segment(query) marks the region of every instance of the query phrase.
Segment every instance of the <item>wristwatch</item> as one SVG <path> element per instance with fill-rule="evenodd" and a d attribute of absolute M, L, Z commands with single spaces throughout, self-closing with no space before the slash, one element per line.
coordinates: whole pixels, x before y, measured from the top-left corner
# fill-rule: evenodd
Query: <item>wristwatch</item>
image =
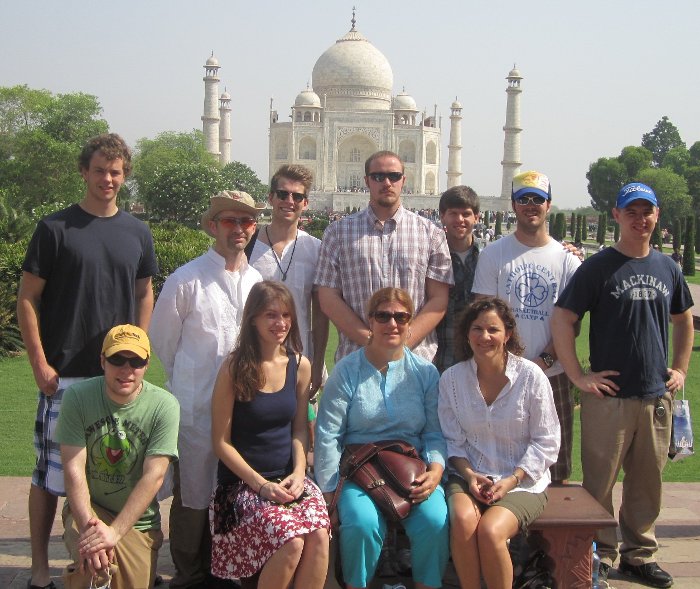
<path fill-rule="evenodd" d="M 539 358 L 543 361 L 547 368 L 551 368 L 555 362 L 554 357 L 550 354 L 546 352 L 544 352 L 539 355 Z"/>

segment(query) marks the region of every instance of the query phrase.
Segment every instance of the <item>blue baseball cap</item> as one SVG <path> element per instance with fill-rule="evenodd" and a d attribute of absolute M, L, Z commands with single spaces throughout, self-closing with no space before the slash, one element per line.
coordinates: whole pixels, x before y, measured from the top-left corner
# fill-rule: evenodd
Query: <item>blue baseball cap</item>
<path fill-rule="evenodd" d="M 629 205 L 632 201 L 640 199 L 650 202 L 653 206 L 658 207 L 658 201 L 653 189 L 646 185 L 641 183 L 631 183 L 622 187 L 618 193 L 616 203 L 616 208 L 621 209 Z"/>

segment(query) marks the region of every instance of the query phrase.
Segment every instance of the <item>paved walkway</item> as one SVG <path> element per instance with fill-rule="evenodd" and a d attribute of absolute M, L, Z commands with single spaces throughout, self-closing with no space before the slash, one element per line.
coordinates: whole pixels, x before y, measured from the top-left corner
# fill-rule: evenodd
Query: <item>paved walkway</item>
<path fill-rule="evenodd" d="M 667 483 L 664 487 L 663 509 L 657 524 L 657 534 L 660 544 L 658 559 L 662 566 L 674 576 L 676 589 L 700 589 L 700 483 Z M 29 479 L 20 477 L 0 477 L 0 589 L 25 589 L 29 577 L 30 557 L 27 506 Z M 63 589 L 60 577 L 62 569 L 67 563 L 65 550 L 60 536 L 62 528 L 59 514 L 56 521 L 50 547 L 51 571 L 58 589 Z M 167 538 L 168 532 L 167 522 L 170 504 L 169 500 L 162 503 L 162 508 L 166 541 L 160 552 L 159 571 L 167 582 L 174 572 L 170 558 Z M 626 589 L 643 586 L 618 577 L 615 571 L 611 571 L 610 584 L 617 589 Z M 616 501 L 619 501 L 619 484 L 616 488 Z M 457 587 L 450 584 L 445 587 Z"/>

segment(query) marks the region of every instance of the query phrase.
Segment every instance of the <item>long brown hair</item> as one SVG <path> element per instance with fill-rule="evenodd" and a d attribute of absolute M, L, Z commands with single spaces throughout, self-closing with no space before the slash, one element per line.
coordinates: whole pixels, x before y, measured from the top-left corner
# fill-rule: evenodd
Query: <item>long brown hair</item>
<path fill-rule="evenodd" d="M 275 302 L 279 302 L 289 313 L 291 317 L 291 326 L 284 343 L 287 349 L 293 352 L 297 355 L 301 353 L 303 348 L 297 320 L 296 310 L 293 298 L 287 287 L 280 282 L 272 281 L 264 281 L 255 284 L 251 289 L 244 307 L 240 330 L 236 347 L 229 356 L 229 368 L 234 396 L 237 401 L 251 401 L 257 391 L 265 385 L 265 379 L 261 363 L 261 354 L 257 331 L 254 322 L 255 318 L 261 314 Z"/>
<path fill-rule="evenodd" d="M 515 318 L 511 309 L 507 302 L 497 297 L 488 297 L 474 302 L 467 307 L 459 317 L 455 329 L 455 352 L 458 360 L 467 360 L 473 357 L 474 353 L 469 343 L 469 332 L 472 324 L 482 312 L 494 311 L 502 321 L 506 330 L 511 332 L 510 337 L 506 343 L 505 350 L 515 355 L 520 356 L 524 350 L 517 331 Z"/>

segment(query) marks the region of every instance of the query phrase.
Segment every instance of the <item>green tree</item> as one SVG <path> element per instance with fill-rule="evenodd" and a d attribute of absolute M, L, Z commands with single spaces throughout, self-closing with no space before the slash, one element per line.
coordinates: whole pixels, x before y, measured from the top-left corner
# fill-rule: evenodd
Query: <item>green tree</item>
<path fill-rule="evenodd" d="M 576 213 L 572 212 L 571 214 L 569 228 L 569 234 L 572 240 L 573 239 L 574 239 L 576 231 L 577 223 L 577 218 Z"/>
<path fill-rule="evenodd" d="M 241 190 L 250 194 L 257 202 L 266 202 L 269 189 L 268 185 L 262 183 L 255 173 L 250 167 L 243 163 L 234 161 L 223 167 L 221 174 L 224 184 L 227 190 Z"/>
<path fill-rule="evenodd" d="M 672 149 L 679 146 L 686 147 L 680 136 L 679 131 L 667 116 L 663 116 L 649 133 L 645 133 L 642 137 L 641 145 L 650 151 L 653 157 L 653 162 L 655 166 L 661 166 L 667 153 Z"/>
<path fill-rule="evenodd" d="M 661 224 L 657 223 L 652 234 L 651 241 L 652 246 L 655 246 L 661 251 L 663 244 L 661 232 Z"/>
<path fill-rule="evenodd" d="M 672 244 L 673 250 L 680 250 L 683 241 L 682 236 L 681 219 L 677 217 L 673 221 L 673 225 Z"/>
<path fill-rule="evenodd" d="M 192 228 L 198 227 L 202 214 L 208 205 L 209 198 L 223 189 L 223 182 L 217 166 L 200 162 L 172 163 L 163 165 L 154 171 L 152 176 L 139 187 L 139 195 L 151 217 L 160 221 L 175 221 Z"/>
<path fill-rule="evenodd" d="M 652 166 L 652 153 L 646 148 L 639 146 L 628 146 L 623 148 L 620 155 L 617 159 L 626 169 L 628 179 L 636 178 L 641 170 Z"/>
<path fill-rule="evenodd" d="M 677 217 L 685 217 L 692 212 L 692 200 L 688 192 L 687 180 L 667 168 L 649 168 L 640 172 L 639 181 L 651 187 L 656 193 L 661 213 L 661 227 L 671 228 L 672 220 Z"/>
<path fill-rule="evenodd" d="M 664 157 L 661 167 L 669 169 L 681 176 L 685 177 L 686 171 L 690 164 L 690 152 L 683 146 L 677 146 L 668 151 Z"/>
<path fill-rule="evenodd" d="M 588 237 L 588 225 L 587 218 L 585 215 L 581 215 L 582 220 L 581 225 L 581 237 L 582 241 L 587 241 Z"/>
<path fill-rule="evenodd" d="M 598 211 L 610 213 L 615 205 L 617 194 L 620 188 L 627 183 L 628 177 L 626 168 L 624 164 L 620 162 L 618 158 L 600 158 L 596 162 L 591 164 L 586 175 L 588 182 L 588 191 L 591 198 L 591 205 Z"/>
<path fill-rule="evenodd" d="M 496 215 L 495 229 L 494 234 L 495 236 L 502 235 L 502 225 L 503 213 L 499 210 Z"/>
<path fill-rule="evenodd" d="M 133 161 L 133 170 L 131 178 L 131 183 L 136 185 L 136 191 L 140 193 L 141 187 L 149 182 L 159 168 L 174 164 L 203 164 L 216 167 L 218 163 L 217 158 L 205 150 L 203 133 L 199 130 L 193 130 L 189 132 L 174 132 L 170 131 L 162 132 L 153 139 L 143 138 L 137 141 Z"/>
<path fill-rule="evenodd" d="M 25 86 L 0 87 L 0 189 L 7 204 L 22 214 L 28 213 L 37 206 L 57 201 L 69 203 L 78 201 L 84 195 L 84 184 L 78 172 L 77 158 L 85 142 L 91 137 L 109 130 L 107 122 L 101 118 L 102 110 L 96 97 L 81 93 L 61 94 L 55 95 L 45 90 L 36 90 Z"/>
<path fill-rule="evenodd" d="M 558 240 L 561 241 L 565 239 L 566 235 L 566 214 L 563 212 L 558 212 L 557 215 L 557 232 L 559 236 Z"/>
<path fill-rule="evenodd" d="M 695 233 L 696 229 L 694 216 L 690 215 L 686 219 L 685 238 L 682 265 L 683 274 L 687 276 L 695 276 Z"/>

